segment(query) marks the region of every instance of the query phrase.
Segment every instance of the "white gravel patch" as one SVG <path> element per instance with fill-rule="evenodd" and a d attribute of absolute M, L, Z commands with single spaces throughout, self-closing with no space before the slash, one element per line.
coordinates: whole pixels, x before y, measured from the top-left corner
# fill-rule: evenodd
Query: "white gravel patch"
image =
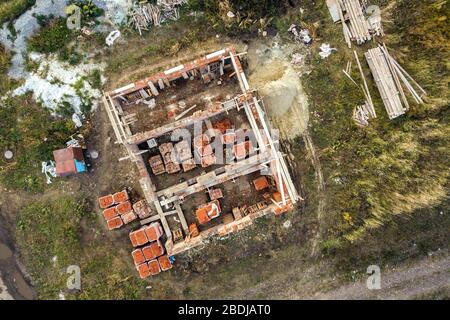
<path fill-rule="evenodd" d="M 46 107 L 52 110 L 56 110 L 59 104 L 64 101 L 69 102 L 73 107 L 75 112 L 81 114 L 82 99 L 87 99 L 92 101 L 92 107 L 94 111 L 97 106 L 98 100 L 101 96 L 100 90 L 92 88 L 88 81 L 83 81 L 83 87 L 80 94 L 76 92 L 74 86 L 81 78 L 89 75 L 94 70 L 98 68 L 101 72 L 104 68 L 104 64 L 84 63 L 76 66 L 72 66 L 67 63 L 58 61 L 55 55 L 46 55 L 31 53 L 30 59 L 40 64 L 38 70 L 29 74 L 24 84 L 13 91 L 13 95 L 22 95 L 31 91 L 35 100 L 40 102 Z"/>
<path fill-rule="evenodd" d="M 25 71 L 25 58 L 27 54 L 27 40 L 41 29 L 35 17 L 39 15 L 59 17 L 65 16 L 64 10 L 67 4 L 68 0 L 36 0 L 36 4 L 14 21 L 14 28 L 17 34 L 14 39 L 6 23 L 0 28 L 0 42 L 12 53 L 11 66 L 7 74 L 14 79 L 25 79 L 25 84 L 13 91 L 13 95 L 21 95 L 27 92 L 33 92 L 34 99 L 40 102 L 46 107 L 54 111 L 61 102 L 67 102 L 72 105 L 76 113 L 81 113 L 80 107 L 84 99 L 91 100 L 95 109 L 101 94 L 99 90 L 93 88 L 85 81 L 81 93 L 76 91 L 73 85 L 81 78 L 96 69 L 103 71 L 105 64 L 83 63 L 77 66 L 72 66 L 66 63 L 58 61 L 54 55 L 45 56 L 37 53 L 30 53 L 29 58 L 39 64 L 38 70 L 34 72 Z M 128 10 L 132 4 L 131 0 L 94 0 L 95 4 L 104 10 L 104 16 L 97 19 L 101 22 L 94 31 L 107 32 L 126 22 Z"/>
<path fill-rule="evenodd" d="M 0 42 L 8 49 L 14 53 L 12 57 L 12 65 L 8 73 L 11 78 L 18 79 L 27 77 L 29 75 L 24 68 L 27 40 L 41 28 L 35 17 L 39 15 L 48 16 L 61 17 L 65 16 L 64 10 L 67 4 L 67 0 L 36 0 L 36 4 L 14 21 L 14 27 L 17 34 L 15 40 L 5 22 L 0 29 Z M 98 20 L 102 23 L 96 29 L 99 31 L 106 32 L 110 29 L 112 30 L 116 26 L 126 22 L 127 18 L 127 13 L 132 4 L 131 0 L 93 0 L 98 7 L 103 9 L 106 13 Z M 110 25 L 109 29 L 106 24 Z"/>
<path fill-rule="evenodd" d="M 41 15 L 49 16 L 51 14 L 56 17 L 64 16 L 64 9 L 66 5 L 66 0 L 36 0 L 36 4 L 14 21 L 14 27 L 17 33 L 17 36 L 14 40 L 5 22 L 0 30 L 0 42 L 8 49 L 14 53 L 12 57 L 12 65 L 8 73 L 11 78 L 17 79 L 26 77 L 28 75 L 24 68 L 25 61 L 24 56 L 26 53 L 27 41 L 33 34 L 39 30 L 40 26 L 34 16 Z"/>

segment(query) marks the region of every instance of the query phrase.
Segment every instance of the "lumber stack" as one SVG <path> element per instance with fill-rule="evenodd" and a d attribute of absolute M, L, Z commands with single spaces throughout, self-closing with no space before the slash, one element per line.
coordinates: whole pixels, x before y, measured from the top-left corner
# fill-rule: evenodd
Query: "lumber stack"
<path fill-rule="evenodd" d="M 179 20 L 179 11 L 178 7 L 188 2 L 185 0 L 158 0 L 156 5 L 149 3 L 139 3 L 132 7 L 129 13 L 130 18 L 129 25 L 134 26 L 142 36 L 142 31 L 144 30 L 148 31 L 151 25 L 160 26 L 164 21 L 169 20 Z"/>
<path fill-rule="evenodd" d="M 367 101 L 366 100 L 365 104 L 355 107 L 354 111 L 353 112 L 353 119 L 357 125 L 362 126 L 368 126 L 370 122 L 368 122 L 371 118 L 375 118 L 372 116 L 373 108 L 372 110 L 373 107 L 369 105 Z"/>
<path fill-rule="evenodd" d="M 373 35 L 384 36 L 381 23 L 381 18 L 377 11 L 377 15 L 370 17 L 368 21 L 365 15 L 360 0 L 337 0 L 337 4 L 336 8 L 338 11 L 340 19 L 342 24 L 344 37 L 350 49 L 351 47 L 351 41 L 355 41 L 359 44 L 363 44 L 367 41 L 371 40 Z"/>
<path fill-rule="evenodd" d="M 148 30 L 149 26 L 153 23 L 156 17 L 156 24 L 160 23 L 158 19 L 159 12 L 159 8 L 151 4 L 141 4 L 136 6 L 131 9 L 130 16 L 131 17 L 130 21 L 130 25 L 132 25 L 138 30 L 141 36 L 143 30 Z"/>
<path fill-rule="evenodd" d="M 393 119 L 405 113 L 409 108 L 409 104 L 402 86 L 403 84 L 418 104 L 422 104 L 423 102 L 422 98 L 407 79 L 408 77 L 418 89 L 425 95 L 427 94 L 398 63 L 389 53 L 385 45 L 379 45 L 377 48 L 369 49 L 365 54 L 366 59 L 371 71 L 381 96 L 387 112 L 390 119 Z"/>
<path fill-rule="evenodd" d="M 372 118 L 376 118 L 377 117 L 371 96 L 362 68 L 358 55 L 356 51 L 354 51 L 354 53 L 357 63 L 363 82 L 364 86 L 360 86 L 366 100 L 363 106 L 359 106 L 355 109 L 360 110 L 358 119 L 364 119 L 366 120 L 361 120 L 364 124 L 368 120 Z"/>

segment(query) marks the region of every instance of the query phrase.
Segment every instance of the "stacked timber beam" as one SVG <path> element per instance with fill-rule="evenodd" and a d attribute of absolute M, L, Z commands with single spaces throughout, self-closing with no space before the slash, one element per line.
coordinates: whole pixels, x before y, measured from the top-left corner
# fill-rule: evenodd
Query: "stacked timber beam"
<path fill-rule="evenodd" d="M 359 44 L 363 44 L 367 41 L 371 40 L 373 35 L 383 35 L 381 20 L 379 22 L 379 17 L 371 17 L 369 21 L 365 17 L 360 0 L 337 0 L 337 5 L 332 6 L 337 9 L 342 24 L 344 37 L 350 49 L 351 47 L 351 41 L 355 41 Z"/>
<path fill-rule="evenodd" d="M 426 93 L 392 57 L 387 50 L 386 45 L 379 45 L 378 47 L 368 50 L 365 54 L 365 56 L 381 96 L 387 112 L 390 119 L 393 119 L 405 113 L 409 108 L 409 104 L 402 86 L 402 83 L 408 90 L 418 104 L 424 103 L 421 97 L 407 79 L 408 77 L 424 95 Z"/>
<path fill-rule="evenodd" d="M 364 104 L 356 107 L 353 114 L 353 118 L 355 122 L 359 125 L 366 126 L 368 125 L 368 120 L 377 117 L 372 99 L 370 93 L 359 59 L 358 55 L 355 50 L 354 53 L 357 63 L 363 82 L 364 86 L 360 85 L 366 99 Z"/>

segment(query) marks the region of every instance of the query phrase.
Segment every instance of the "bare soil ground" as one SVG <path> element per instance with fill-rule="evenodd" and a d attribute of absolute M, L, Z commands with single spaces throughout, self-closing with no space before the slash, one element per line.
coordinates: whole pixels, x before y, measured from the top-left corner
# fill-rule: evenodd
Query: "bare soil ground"
<path fill-rule="evenodd" d="M 292 267 L 287 268 L 283 274 L 273 278 L 251 288 L 242 291 L 238 298 L 245 298 L 249 299 L 257 297 L 266 292 L 270 292 L 273 299 L 332 299 L 336 300 L 353 299 L 417 299 L 438 294 L 438 298 L 448 298 L 450 293 L 450 283 L 449 270 L 450 256 L 447 252 L 436 252 L 432 255 L 418 260 L 387 267 L 381 270 L 381 290 L 368 290 L 366 283 L 369 275 L 362 275 L 358 281 L 342 281 L 337 274 L 333 274 L 326 264 L 321 263 L 304 269 Z"/>
<path fill-rule="evenodd" d="M 381 290 L 367 290 L 366 279 L 350 284 L 345 284 L 338 288 L 330 291 L 306 296 L 307 298 L 322 299 L 417 299 L 429 297 L 438 294 L 438 298 L 443 298 L 448 299 L 450 296 L 450 278 L 449 274 L 450 270 L 450 256 L 447 252 L 439 253 L 439 252 L 434 255 L 424 258 L 414 263 L 407 263 L 397 266 L 388 268 L 390 269 L 381 272 Z M 304 298 L 305 296 L 300 295 L 298 296 L 293 296 L 293 298 Z"/>

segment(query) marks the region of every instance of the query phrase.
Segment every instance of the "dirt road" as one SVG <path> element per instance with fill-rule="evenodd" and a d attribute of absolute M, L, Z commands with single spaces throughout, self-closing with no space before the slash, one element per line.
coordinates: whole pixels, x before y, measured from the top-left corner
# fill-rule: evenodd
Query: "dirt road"
<path fill-rule="evenodd" d="M 447 299 L 450 295 L 450 255 L 447 253 L 442 256 L 441 255 L 428 257 L 421 260 L 412 265 L 408 264 L 385 271 L 381 270 L 381 289 L 377 290 L 368 290 L 366 284 L 366 278 L 355 283 L 343 286 L 335 290 L 315 295 L 310 298 L 319 299 L 402 299 L 428 298 L 439 291 L 439 296 L 445 296 Z"/>
<path fill-rule="evenodd" d="M 299 261 L 294 263 L 281 275 L 267 279 L 254 287 L 239 293 L 238 298 L 250 299 L 264 297 L 266 292 L 271 292 L 270 299 L 311 299 L 315 300 L 326 299 L 334 300 L 405 299 L 412 299 L 423 298 L 430 299 L 450 297 L 450 253 L 445 250 L 417 260 L 408 262 L 395 266 L 381 267 L 381 290 L 368 290 L 366 283 L 369 275 L 362 274 L 358 281 L 354 282 L 342 279 L 339 275 L 334 273 L 326 261 L 319 259 L 315 265 L 305 266 Z"/>

